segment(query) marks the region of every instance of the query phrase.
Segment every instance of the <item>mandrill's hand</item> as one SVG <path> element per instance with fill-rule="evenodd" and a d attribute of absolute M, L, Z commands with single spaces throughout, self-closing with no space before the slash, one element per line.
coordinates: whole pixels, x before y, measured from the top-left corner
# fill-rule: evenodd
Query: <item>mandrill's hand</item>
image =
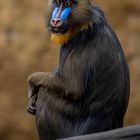
<path fill-rule="evenodd" d="M 47 86 L 48 80 L 49 79 L 53 77 L 53 74 L 48 73 L 44 72 L 37 72 L 35 73 L 34 73 L 28 77 L 28 85 L 29 83 L 28 94 L 29 102 L 27 110 L 28 112 L 34 115 L 36 114 L 36 104 L 39 88 L 42 86 Z"/>

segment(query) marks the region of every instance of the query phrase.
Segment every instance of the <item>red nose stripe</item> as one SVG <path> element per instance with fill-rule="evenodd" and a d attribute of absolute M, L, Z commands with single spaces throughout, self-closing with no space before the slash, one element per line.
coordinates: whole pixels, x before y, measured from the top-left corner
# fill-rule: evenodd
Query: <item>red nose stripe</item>
<path fill-rule="evenodd" d="M 63 10 L 63 4 L 62 1 L 58 12 L 55 18 L 55 19 L 59 19 Z"/>

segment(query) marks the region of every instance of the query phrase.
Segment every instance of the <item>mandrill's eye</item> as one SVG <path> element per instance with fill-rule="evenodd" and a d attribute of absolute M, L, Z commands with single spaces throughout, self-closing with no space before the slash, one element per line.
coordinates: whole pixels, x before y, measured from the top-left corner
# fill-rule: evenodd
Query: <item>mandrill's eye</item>
<path fill-rule="evenodd" d="M 73 0 L 66 0 L 65 5 L 67 7 L 71 7 L 78 4 L 77 3 L 77 2 Z"/>
<path fill-rule="evenodd" d="M 60 7 L 61 3 L 61 1 L 59 0 L 55 0 L 54 3 L 56 7 Z"/>
<path fill-rule="evenodd" d="M 73 2 L 71 0 L 68 0 L 65 2 L 65 6 L 70 7 L 72 6 Z"/>

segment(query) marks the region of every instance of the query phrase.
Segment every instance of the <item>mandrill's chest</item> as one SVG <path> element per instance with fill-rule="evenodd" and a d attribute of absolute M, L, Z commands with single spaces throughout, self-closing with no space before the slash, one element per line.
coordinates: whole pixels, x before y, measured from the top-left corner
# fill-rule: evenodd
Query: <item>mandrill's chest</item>
<path fill-rule="evenodd" d="M 63 50 L 61 57 L 60 63 L 61 67 L 61 71 L 64 78 L 65 76 L 66 80 L 69 76 L 70 77 L 72 78 L 74 76 L 79 75 L 79 76 L 83 74 L 83 71 L 85 71 L 85 65 L 86 65 L 88 60 L 87 51 L 88 50 L 84 49 L 84 46 L 79 46 L 77 47 L 77 46 L 68 51 L 66 47 L 65 49 L 67 50 Z"/>

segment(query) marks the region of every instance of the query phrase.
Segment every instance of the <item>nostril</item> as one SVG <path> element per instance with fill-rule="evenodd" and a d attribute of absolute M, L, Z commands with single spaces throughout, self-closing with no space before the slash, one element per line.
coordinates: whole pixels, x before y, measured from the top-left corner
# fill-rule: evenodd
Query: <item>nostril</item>
<path fill-rule="evenodd" d="M 62 20 L 60 19 L 52 19 L 51 22 L 50 22 L 52 27 L 60 27 L 62 24 Z"/>

